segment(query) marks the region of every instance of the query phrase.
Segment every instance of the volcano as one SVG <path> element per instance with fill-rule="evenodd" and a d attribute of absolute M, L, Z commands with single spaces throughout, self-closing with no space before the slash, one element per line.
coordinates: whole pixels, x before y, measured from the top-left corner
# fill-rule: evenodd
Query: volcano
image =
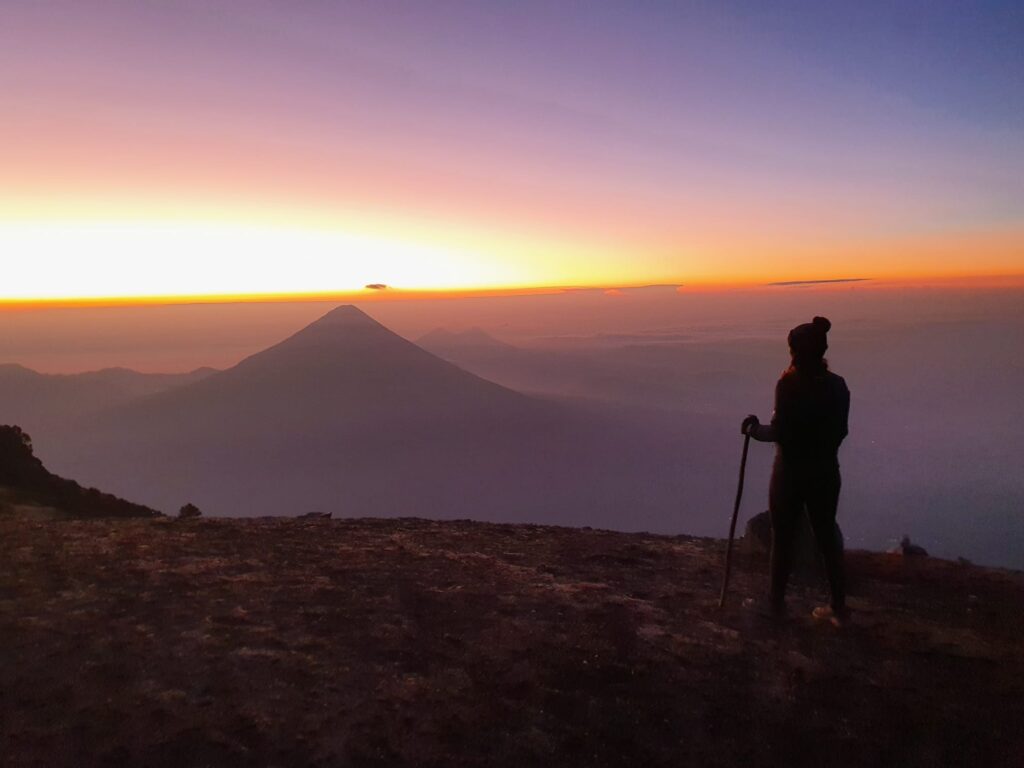
<path fill-rule="evenodd" d="M 201 380 L 134 401 L 93 418 L 46 447 L 46 460 L 58 470 L 163 510 L 173 510 L 190 501 L 211 515 L 251 516 L 300 514 L 312 510 L 331 511 L 340 516 L 409 516 L 618 525 L 645 510 L 662 511 L 678 493 L 673 474 L 649 459 L 664 454 L 637 425 L 557 402 L 527 396 L 478 377 L 396 335 L 355 307 L 343 305 L 276 345 Z"/>
<path fill-rule="evenodd" d="M 354 306 L 340 306 L 283 341 L 201 381 L 138 402 L 113 416 L 112 422 L 143 428 L 157 428 L 171 435 L 194 426 L 240 435 L 295 433 L 301 430 L 303 434 L 335 433 L 353 428 L 389 428 L 426 422 L 436 423 L 482 413 L 515 412 L 527 406 L 528 398 L 469 373 L 429 353 L 386 328 Z"/>

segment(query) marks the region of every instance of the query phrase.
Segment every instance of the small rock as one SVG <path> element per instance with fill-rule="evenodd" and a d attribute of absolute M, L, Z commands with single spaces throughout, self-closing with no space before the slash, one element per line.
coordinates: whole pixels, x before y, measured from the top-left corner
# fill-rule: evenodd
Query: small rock
<path fill-rule="evenodd" d="M 908 535 L 904 535 L 898 546 L 888 551 L 891 554 L 898 554 L 907 557 L 928 557 L 928 552 L 922 547 L 912 543 Z"/>

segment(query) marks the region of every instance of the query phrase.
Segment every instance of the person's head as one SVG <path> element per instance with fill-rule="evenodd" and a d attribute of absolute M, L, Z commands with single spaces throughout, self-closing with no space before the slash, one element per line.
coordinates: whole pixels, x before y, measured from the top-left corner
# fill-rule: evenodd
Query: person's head
<path fill-rule="evenodd" d="M 827 318 L 816 316 L 811 323 L 800 324 L 789 332 L 788 341 L 794 369 L 803 372 L 814 372 L 827 369 L 827 363 L 824 358 L 825 353 L 828 349 L 827 334 L 831 327 L 831 323 Z"/>

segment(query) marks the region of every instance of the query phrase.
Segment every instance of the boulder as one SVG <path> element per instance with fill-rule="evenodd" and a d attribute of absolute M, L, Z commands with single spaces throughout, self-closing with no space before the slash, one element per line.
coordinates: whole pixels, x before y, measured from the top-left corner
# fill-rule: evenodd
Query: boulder
<path fill-rule="evenodd" d="M 794 569 L 816 571 L 821 567 L 820 555 L 809 520 L 805 513 L 801 518 L 796 537 L 796 544 L 794 554 Z M 742 545 L 747 552 L 758 554 L 769 554 L 771 549 L 771 524 L 769 512 L 765 511 L 754 516 L 747 523 L 742 541 Z M 841 530 L 837 522 L 836 529 L 841 541 L 843 541 Z"/>

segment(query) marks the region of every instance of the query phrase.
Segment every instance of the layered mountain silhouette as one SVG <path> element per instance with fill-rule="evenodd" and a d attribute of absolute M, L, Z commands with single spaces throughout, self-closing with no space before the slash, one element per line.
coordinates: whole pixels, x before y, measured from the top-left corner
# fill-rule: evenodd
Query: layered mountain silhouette
<path fill-rule="evenodd" d="M 158 514 L 155 510 L 129 502 L 93 488 L 84 488 L 74 481 L 62 478 L 48 471 L 40 460 L 33 454 L 31 437 L 18 426 L 0 425 L 0 514 L 26 515 L 46 518 L 61 517 L 91 518 L 110 517 L 152 517 Z"/>
<path fill-rule="evenodd" d="M 124 404 L 138 398 L 200 380 L 214 372 L 212 368 L 201 368 L 188 373 L 176 374 L 151 374 L 138 372 L 124 368 L 110 368 L 97 371 L 74 374 L 43 374 L 17 364 L 0 364 L 0 423 L 17 423 L 32 433 L 44 434 L 53 429 L 61 430 L 70 421 Z"/>
<path fill-rule="evenodd" d="M 438 328 L 421 337 L 417 343 L 438 356 L 487 379 L 520 391 L 544 395 L 565 395 L 625 405 L 652 405 L 670 409 L 708 410 L 716 409 L 732 415 L 764 392 L 756 378 L 742 375 L 742 363 L 732 351 L 717 348 L 710 354 L 700 346 L 658 341 L 676 335 L 608 334 L 585 338 L 585 342 L 575 346 L 515 346 L 497 340 L 478 327 L 461 333 Z"/>
<path fill-rule="evenodd" d="M 443 328 L 434 329 L 418 339 L 417 344 L 428 351 L 442 353 L 449 350 L 509 350 L 515 347 L 497 339 L 479 327 L 474 327 L 463 331 L 454 331 Z"/>
<path fill-rule="evenodd" d="M 192 500 L 209 514 L 244 515 L 296 514 L 315 509 L 346 515 L 457 517 L 611 525 L 631 516 L 638 525 L 679 504 L 679 445 L 690 437 L 634 417 L 617 417 L 565 403 L 532 398 L 483 379 L 437 357 L 386 329 L 355 307 L 343 305 L 279 344 L 247 358 L 232 368 L 105 412 L 46 446 L 46 457 L 57 469 L 168 511 Z"/>

